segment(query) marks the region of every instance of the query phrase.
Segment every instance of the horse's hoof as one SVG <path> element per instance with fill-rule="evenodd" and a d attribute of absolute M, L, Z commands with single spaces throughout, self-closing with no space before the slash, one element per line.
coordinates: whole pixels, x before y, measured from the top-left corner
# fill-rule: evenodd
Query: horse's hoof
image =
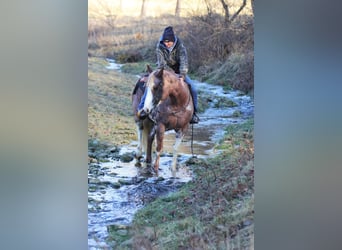
<path fill-rule="evenodd" d="M 139 161 L 144 157 L 142 155 L 138 155 L 134 157 L 137 159 L 135 160 Z"/>
<path fill-rule="evenodd" d="M 140 175 L 146 177 L 146 178 L 151 177 L 155 174 L 151 173 L 151 170 L 147 168 L 139 168 L 138 172 L 139 174 Z"/>

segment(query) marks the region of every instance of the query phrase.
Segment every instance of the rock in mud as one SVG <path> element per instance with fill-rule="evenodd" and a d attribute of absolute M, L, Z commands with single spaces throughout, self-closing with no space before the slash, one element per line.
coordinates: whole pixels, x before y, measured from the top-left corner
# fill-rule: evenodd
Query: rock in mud
<path fill-rule="evenodd" d="M 118 153 L 120 150 L 120 148 L 116 146 L 110 148 L 107 150 L 111 153 Z"/>
<path fill-rule="evenodd" d="M 129 179 L 119 179 L 118 182 L 123 185 L 130 185 L 134 184 L 134 182 L 131 178 Z"/>
<path fill-rule="evenodd" d="M 131 162 L 134 158 L 133 154 L 131 153 L 126 153 L 120 156 L 120 160 L 123 162 Z"/>

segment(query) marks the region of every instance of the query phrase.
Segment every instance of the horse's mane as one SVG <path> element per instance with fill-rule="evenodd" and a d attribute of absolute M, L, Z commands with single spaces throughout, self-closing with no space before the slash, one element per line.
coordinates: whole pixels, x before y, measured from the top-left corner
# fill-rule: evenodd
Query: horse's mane
<path fill-rule="evenodd" d="M 154 70 L 150 75 L 147 81 L 146 86 L 151 89 L 152 88 L 154 83 L 153 78 L 154 77 L 152 77 L 155 72 Z"/>
<path fill-rule="evenodd" d="M 145 82 L 140 79 L 138 79 L 136 83 L 135 88 L 133 90 L 132 95 L 135 95 L 138 89 L 140 88 L 143 93 L 145 90 Z"/>
<path fill-rule="evenodd" d="M 153 79 L 155 75 L 160 78 L 164 77 L 163 76 L 164 73 L 168 74 L 166 75 L 171 75 L 173 77 L 178 78 L 176 73 L 173 71 L 163 68 L 159 69 L 157 69 L 151 72 L 150 75 L 150 76 L 146 84 L 149 88 L 152 88 L 154 83 Z M 163 74 L 161 74 L 162 72 Z"/>

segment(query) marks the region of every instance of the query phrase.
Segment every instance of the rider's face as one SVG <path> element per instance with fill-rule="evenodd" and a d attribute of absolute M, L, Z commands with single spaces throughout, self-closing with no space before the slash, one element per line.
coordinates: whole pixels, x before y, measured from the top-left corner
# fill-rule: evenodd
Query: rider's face
<path fill-rule="evenodd" d="M 163 42 L 167 48 L 169 48 L 173 46 L 174 42 L 173 41 L 165 40 Z"/>

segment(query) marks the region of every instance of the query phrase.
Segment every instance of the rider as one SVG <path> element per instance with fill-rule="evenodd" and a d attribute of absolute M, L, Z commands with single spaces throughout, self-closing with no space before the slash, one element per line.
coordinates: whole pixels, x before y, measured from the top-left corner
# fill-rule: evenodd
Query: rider
<path fill-rule="evenodd" d="M 193 82 L 187 74 L 188 70 L 188 61 L 187 52 L 185 47 L 180 39 L 175 35 L 173 31 L 173 27 L 169 26 L 165 28 L 163 33 L 158 42 L 156 51 L 157 57 L 157 69 L 164 68 L 173 71 L 181 77 L 189 86 L 190 91 L 192 96 L 194 107 L 194 112 L 190 123 L 199 123 L 199 118 L 196 113 L 197 111 L 197 91 L 195 87 Z M 145 90 L 144 94 L 139 105 L 138 110 L 139 110 L 137 115 L 142 119 L 146 118 L 147 114 L 143 109 L 147 91 Z"/>

